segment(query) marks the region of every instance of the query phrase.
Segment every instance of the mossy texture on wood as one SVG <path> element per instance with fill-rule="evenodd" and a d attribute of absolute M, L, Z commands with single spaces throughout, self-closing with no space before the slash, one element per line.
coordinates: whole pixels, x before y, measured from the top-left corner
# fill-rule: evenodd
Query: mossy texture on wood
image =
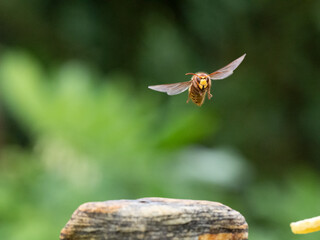
<path fill-rule="evenodd" d="M 60 236 L 60 240 L 76 240 L 121 239 L 172 239 L 227 240 L 244 240 L 248 239 L 248 226 L 243 216 L 238 212 L 220 203 L 207 201 L 185 200 L 177 199 L 155 198 L 145 198 L 134 200 L 115 200 L 111 201 L 86 203 L 80 206 L 73 214 L 70 220 L 62 230 Z"/>

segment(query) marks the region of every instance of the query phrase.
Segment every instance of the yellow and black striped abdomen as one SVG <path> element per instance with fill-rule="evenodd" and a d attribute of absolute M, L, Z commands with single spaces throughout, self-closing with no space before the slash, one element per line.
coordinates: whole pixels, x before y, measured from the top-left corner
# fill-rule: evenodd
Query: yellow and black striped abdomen
<path fill-rule="evenodd" d="M 201 106 L 203 104 L 207 90 L 207 88 L 203 89 L 200 89 L 196 87 L 193 85 L 191 85 L 189 89 L 189 97 L 196 105 Z"/>

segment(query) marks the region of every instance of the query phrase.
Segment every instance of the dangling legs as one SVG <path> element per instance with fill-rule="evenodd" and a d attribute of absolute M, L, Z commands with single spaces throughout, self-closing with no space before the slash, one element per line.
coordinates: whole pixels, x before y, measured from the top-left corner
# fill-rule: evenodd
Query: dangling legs
<path fill-rule="evenodd" d="M 211 80 L 209 80 L 208 83 L 208 95 L 207 96 L 209 100 L 212 98 L 212 94 L 210 93 L 211 87 Z"/>

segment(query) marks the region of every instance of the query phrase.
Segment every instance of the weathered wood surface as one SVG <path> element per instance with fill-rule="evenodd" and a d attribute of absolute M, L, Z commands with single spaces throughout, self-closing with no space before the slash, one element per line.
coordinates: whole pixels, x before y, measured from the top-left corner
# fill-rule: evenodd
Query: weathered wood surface
<path fill-rule="evenodd" d="M 159 198 L 145 198 L 134 200 L 117 200 L 111 201 L 86 203 L 80 206 L 73 214 L 70 220 L 62 230 L 60 236 L 60 240 L 77 240 L 120 239 L 165 239 L 220 240 L 244 240 L 248 239 L 248 226 L 243 216 L 238 212 L 222 204 L 216 202 Z"/>

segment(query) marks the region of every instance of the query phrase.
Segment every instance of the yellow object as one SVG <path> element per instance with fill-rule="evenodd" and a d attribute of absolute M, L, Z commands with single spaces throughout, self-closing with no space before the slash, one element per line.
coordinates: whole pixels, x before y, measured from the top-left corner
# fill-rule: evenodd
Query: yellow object
<path fill-rule="evenodd" d="M 291 223 L 290 226 L 293 233 L 298 234 L 304 234 L 313 232 L 320 231 L 320 216 L 312 218 L 303 220 L 296 222 Z"/>
<path fill-rule="evenodd" d="M 205 80 L 201 80 L 199 85 L 200 89 L 208 87 L 207 86 L 207 81 Z"/>

